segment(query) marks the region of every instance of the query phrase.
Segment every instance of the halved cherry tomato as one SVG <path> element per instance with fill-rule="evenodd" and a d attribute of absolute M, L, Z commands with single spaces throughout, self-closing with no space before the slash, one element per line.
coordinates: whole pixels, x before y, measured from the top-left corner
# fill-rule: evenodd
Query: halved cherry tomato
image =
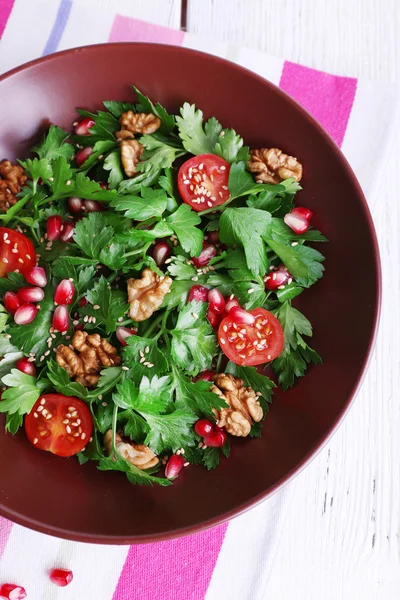
<path fill-rule="evenodd" d="M 218 336 L 220 346 L 224 353 L 230 360 L 239 365 L 244 366 L 258 365 L 272 361 L 282 352 L 284 344 L 284 336 L 282 328 L 277 318 L 271 313 L 260 307 L 248 312 L 255 317 L 255 322 L 251 325 L 235 321 L 234 314 L 230 313 L 223 319 L 219 327 Z"/>
<path fill-rule="evenodd" d="M 25 428 L 28 439 L 39 449 L 51 452 L 59 456 L 66 457 L 74 455 L 83 449 L 91 437 L 93 426 L 91 414 L 86 404 L 78 398 L 65 396 L 61 394 L 55 393 L 41 396 L 25 419 Z"/>
<path fill-rule="evenodd" d="M 180 167 L 178 175 L 178 186 L 180 194 L 184 202 L 189 205 L 197 212 L 223 204 L 229 199 L 230 195 L 228 188 L 228 182 L 230 166 L 225 160 L 218 156 L 210 154 L 202 154 L 204 155 L 195 156 L 187 161 Z"/>
<path fill-rule="evenodd" d="M 18 270 L 23 274 L 36 265 L 36 253 L 32 242 L 24 235 L 16 231 L 4 227 L 0 227 L 0 277 L 4 277 L 8 273 Z"/>

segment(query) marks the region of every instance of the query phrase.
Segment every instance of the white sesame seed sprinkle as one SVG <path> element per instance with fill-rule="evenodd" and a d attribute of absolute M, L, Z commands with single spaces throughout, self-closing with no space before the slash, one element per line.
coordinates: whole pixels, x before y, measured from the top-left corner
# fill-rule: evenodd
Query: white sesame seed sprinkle
<path fill-rule="evenodd" d="M 35 411 L 33 415 L 35 417 L 33 418 L 38 418 L 38 415 Z"/>
<path fill-rule="evenodd" d="M 246 293 L 251 294 L 255 291 L 254 288 L 251 288 L 246 291 L 248 292 Z"/>
<path fill-rule="evenodd" d="M 70 434 L 71 432 L 72 431 L 70 426 L 68 425 L 67 424 L 66 429 L 67 433 Z"/>
<path fill-rule="evenodd" d="M 122 366 L 122 370 L 127 371 L 129 371 L 129 367 L 125 366 Z"/>
<path fill-rule="evenodd" d="M 222 345 L 226 344 L 226 340 L 222 338 L 220 340 L 221 344 L 224 344 Z"/>
<path fill-rule="evenodd" d="M 35 446 L 38 442 L 38 438 L 34 438 L 33 443 Z"/>
<path fill-rule="evenodd" d="M 291 246 L 294 247 L 298 245 L 298 242 L 295 241 L 291 243 Z"/>
<path fill-rule="evenodd" d="M 2 258 L 2 262 L 7 263 L 8 263 L 8 259 L 4 257 Z"/>

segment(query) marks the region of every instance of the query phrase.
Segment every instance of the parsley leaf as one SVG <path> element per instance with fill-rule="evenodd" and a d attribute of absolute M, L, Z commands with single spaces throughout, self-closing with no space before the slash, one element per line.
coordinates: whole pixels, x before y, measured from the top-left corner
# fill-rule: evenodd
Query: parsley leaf
<path fill-rule="evenodd" d="M 137 95 L 138 101 L 136 108 L 138 112 L 151 113 L 155 115 L 160 119 L 161 123 L 159 132 L 168 134 L 173 130 L 175 126 L 175 117 L 167 112 L 165 108 L 161 106 L 161 104 L 157 103 L 154 105 L 150 99 L 142 94 L 135 86 L 132 86 Z"/>
<path fill-rule="evenodd" d="M 199 256 L 202 250 L 203 232 L 195 226 L 200 224 L 201 220 L 200 216 L 195 212 L 186 204 L 181 204 L 177 210 L 169 216 L 167 217 L 166 222 L 170 225 L 177 237 L 183 249 L 192 256 Z"/>
<path fill-rule="evenodd" d="M 151 170 L 139 173 L 134 177 L 125 180 L 120 183 L 118 190 L 118 194 L 136 194 L 141 191 L 142 187 L 149 188 L 156 183 L 160 175 L 161 171 L 153 169 L 149 169 Z"/>
<path fill-rule="evenodd" d="M 89 135 L 76 135 L 72 136 L 72 139 L 85 146 L 93 146 L 93 143 L 102 140 L 110 140 L 115 142 L 115 132 L 121 127 L 118 119 L 108 112 L 100 111 L 96 113 L 81 109 L 77 109 L 78 114 L 83 117 L 90 117 L 95 123 L 89 130 Z"/>
<path fill-rule="evenodd" d="M 62 156 L 68 160 L 70 160 L 75 151 L 75 147 L 65 141 L 70 137 L 69 133 L 58 127 L 51 125 L 47 133 L 44 138 L 43 142 L 32 148 L 31 151 L 37 154 L 41 159 L 46 158 L 50 160 L 57 157 Z"/>
<path fill-rule="evenodd" d="M 147 413 L 157 414 L 165 411 L 171 400 L 172 390 L 169 376 L 159 377 L 155 374 L 150 380 L 147 376 L 143 376 L 138 389 L 132 380 L 126 379 L 121 383 L 117 385 L 117 392 L 113 394 L 113 400 L 116 405 L 123 409 L 133 409 L 139 412 L 143 411 Z"/>
<path fill-rule="evenodd" d="M 164 189 L 153 189 L 142 186 L 140 190 L 141 196 L 120 196 L 111 202 L 111 206 L 115 208 L 118 211 L 125 211 L 124 213 L 125 217 L 134 219 L 139 221 L 143 221 L 152 217 L 161 217 L 167 206 L 167 195 Z"/>
<path fill-rule="evenodd" d="M 52 176 L 53 172 L 48 158 L 40 158 L 42 159 L 35 158 L 32 160 L 28 158 L 24 161 L 19 161 L 21 165 L 24 169 L 27 176 L 31 178 L 33 183 L 33 191 L 36 192 L 36 186 L 39 179 L 41 179 L 47 183 L 48 183 L 48 179 Z"/>
<path fill-rule="evenodd" d="M 275 383 L 266 376 L 261 373 L 259 373 L 255 367 L 243 367 L 229 361 L 225 369 L 225 372 L 230 374 L 237 378 L 243 379 L 245 386 L 250 387 L 256 392 L 260 392 L 262 396 L 269 404 L 272 400 L 273 389 L 276 388 Z"/>
<path fill-rule="evenodd" d="M 2 276 L 0 279 L 0 295 L 3 295 L 7 291 L 11 291 L 15 292 L 26 284 L 25 277 L 20 273 L 16 273 L 12 272 L 7 274 L 7 278 Z"/>
<path fill-rule="evenodd" d="M 272 218 L 269 234 L 274 241 L 284 243 L 294 241 L 298 242 L 302 241 L 319 242 L 326 242 L 329 240 L 317 230 L 311 229 L 302 234 L 297 234 L 284 223 L 283 219 Z"/>
<path fill-rule="evenodd" d="M 158 347 L 158 338 L 148 338 L 132 335 L 126 339 L 127 345 L 123 350 L 123 359 L 124 365 L 130 368 L 129 376 L 134 382 L 138 386 L 145 375 L 150 378 L 157 374 L 163 374 L 168 372 L 169 368 L 167 357 Z M 144 362 L 154 366 L 148 367 Z M 145 357 L 145 361 L 140 362 L 143 357 Z"/>
<path fill-rule="evenodd" d="M 248 208 L 228 208 L 222 215 L 220 221 L 220 240 L 230 246 L 238 242 L 244 249 L 248 267 L 253 274 L 257 277 L 262 277 L 266 272 L 268 268 L 268 264 L 265 246 L 263 239 L 267 234 L 271 218 L 270 213 L 256 209 Z"/>
<path fill-rule="evenodd" d="M 88 389 L 80 383 L 72 382 L 66 370 L 60 366 L 54 361 L 52 360 L 47 362 L 48 372 L 47 376 L 57 391 L 58 392 L 67 396 L 75 396 L 83 400 L 88 399 Z"/>
<path fill-rule="evenodd" d="M 11 372 L 12 368 L 15 367 L 16 360 L 17 361 L 24 355 L 20 352 L 10 352 L 3 355 L 0 361 L 0 379 Z"/>
<path fill-rule="evenodd" d="M 219 135 L 219 136 L 213 152 L 225 159 L 228 163 L 232 163 L 236 161 L 240 160 L 247 161 L 248 147 L 243 148 L 243 139 L 232 129 L 226 129 L 221 132 L 225 135 Z M 241 155 L 239 160 L 237 155 L 241 150 Z"/>
<path fill-rule="evenodd" d="M 87 292 L 86 297 L 89 303 L 79 309 L 80 314 L 95 317 L 95 323 L 87 323 L 85 328 L 92 329 L 95 327 L 103 327 L 107 334 L 114 332 L 118 325 L 118 319 L 123 317 L 128 309 L 127 303 L 122 300 L 122 294 L 117 290 L 111 290 L 107 279 L 102 275 L 92 289 Z"/>
<path fill-rule="evenodd" d="M 21 415 L 17 412 L 13 413 L 9 413 L 6 415 L 6 419 L 5 430 L 11 434 L 11 435 L 15 435 L 20 427 L 22 426 L 23 422 L 23 415 Z"/>
<path fill-rule="evenodd" d="M 86 265 L 84 264 L 76 266 L 73 262 L 73 257 L 62 256 L 53 263 L 53 275 L 60 279 L 73 279 L 76 293 L 76 297 L 79 297 L 86 293 L 89 288 L 94 284 L 94 277 L 96 273 L 96 269 L 95 265 Z"/>
<path fill-rule="evenodd" d="M 147 445 L 157 454 L 161 453 L 165 448 L 170 449 L 174 452 L 183 446 L 188 445 L 194 445 L 196 441 L 192 426 L 198 419 L 197 415 L 181 409 L 178 409 L 171 413 L 163 415 L 159 415 L 148 413 L 141 411 L 141 415 L 145 418 L 149 426 L 149 431 L 144 442 Z"/>
<path fill-rule="evenodd" d="M 99 259 L 101 252 L 105 246 L 110 243 L 114 233 L 112 226 L 106 226 L 103 215 L 97 211 L 89 214 L 86 218 L 80 220 L 76 225 L 74 235 L 74 239 L 77 244 L 86 255 L 92 258 Z"/>
<path fill-rule="evenodd" d="M 213 412 L 213 408 L 218 410 L 228 405 L 218 395 L 210 391 L 211 382 L 200 380 L 196 382 L 191 381 L 183 372 L 178 369 L 176 365 L 172 365 L 176 398 L 175 404 L 179 408 L 187 408 L 199 415 L 205 415 L 214 420 L 215 416 Z"/>
<path fill-rule="evenodd" d="M 219 465 L 220 459 L 220 449 L 216 447 L 207 447 L 203 452 L 202 457 L 202 461 L 204 466 L 209 470 L 213 470 Z"/>
<path fill-rule="evenodd" d="M 30 412 L 35 403 L 40 396 L 42 392 L 47 386 L 48 382 L 44 380 L 39 381 L 34 377 L 27 375 L 16 369 L 12 369 L 10 373 L 2 378 L 1 382 L 9 388 L 2 393 L 2 400 L 0 403 L 0 412 L 7 412 L 11 414 L 16 413 L 23 415 Z"/>
<path fill-rule="evenodd" d="M 207 303 L 192 301 L 183 308 L 179 313 L 178 319 L 175 328 L 170 332 L 172 337 L 171 352 L 172 359 L 179 366 L 184 369 L 190 374 L 195 375 L 199 372 L 207 369 L 211 367 L 212 359 L 217 350 L 216 337 L 209 322 L 206 318 L 207 307 Z"/>
<path fill-rule="evenodd" d="M 178 126 L 180 138 L 181 138 L 185 149 L 192 154 L 197 155 L 214 153 L 214 149 L 219 138 L 218 137 L 222 129 L 215 117 L 211 117 L 205 124 L 203 130 L 203 112 L 199 109 L 196 110 L 195 104 L 184 103 L 180 111 L 181 116 L 177 116 L 176 119 Z"/>
<path fill-rule="evenodd" d="M 103 471 L 110 470 L 115 470 L 124 472 L 130 482 L 140 485 L 148 485 L 157 484 L 163 486 L 170 486 L 172 482 L 165 478 L 156 477 L 140 469 L 124 459 L 118 452 L 115 456 L 114 454 L 108 457 L 102 457 L 99 461 L 98 469 Z"/>
<path fill-rule="evenodd" d="M 186 154 L 186 152 L 181 145 L 177 145 L 168 138 L 163 138 L 159 135 L 155 134 L 150 135 L 146 134 L 140 138 L 140 143 L 144 146 L 145 150 L 143 153 L 137 166 L 138 171 L 160 170 L 164 168 L 170 168 L 175 160 L 177 158 Z"/>
<path fill-rule="evenodd" d="M 231 199 L 263 191 L 280 192 L 284 192 L 284 187 L 280 184 L 257 184 L 251 174 L 246 169 L 246 162 L 242 160 L 238 162 L 234 162 L 231 166 L 229 174 L 228 187 L 231 194 Z"/>
<path fill-rule="evenodd" d="M 121 151 L 117 150 L 110 153 L 105 159 L 103 165 L 104 170 L 109 171 L 108 182 L 110 189 L 117 189 L 119 185 L 124 179 L 124 175 L 121 162 L 120 152 Z"/>
<path fill-rule="evenodd" d="M 164 298 L 161 308 L 173 309 L 177 306 L 185 304 L 190 290 L 194 283 L 190 280 L 173 280 L 172 287 L 171 285 L 170 291 Z M 202 283 L 201 282 L 200 278 L 198 283 Z"/>
<path fill-rule="evenodd" d="M 135 106 L 131 103 L 128 103 L 119 101 L 115 101 L 111 100 L 112 101 L 103 101 L 103 105 L 115 118 L 119 119 L 122 114 L 130 110 L 136 112 Z"/>
<path fill-rule="evenodd" d="M 114 138 L 114 141 L 110 140 L 99 140 L 94 144 L 92 153 L 90 155 L 82 165 L 81 164 L 80 170 L 87 171 L 94 166 L 97 161 L 111 150 L 117 148 L 117 143 Z"/>
<path fill-rule="evenodd" d="M 318 279 L 322 277 L 324 271 L 324 267 L 321 263 L 324 259 L 323 255 L 313 248 L 303 245 L 291 246 L 277 242 L 266 235 L 266 241 L 269 247 L 275 252 L 285 265 L 292 276 L 298 284 L 307 288 L 314 284 Z"/>
<path fill-rule="evenodd" d="M 170 276 L 175 278 L 179 280 L 191 280 L 193 276 L 197 276 L 197 271 L 191 264 L 187 264 L 185 257 L 181 256 L 174 256 L 171 261 L 168 265 L 168 272 Z"/>

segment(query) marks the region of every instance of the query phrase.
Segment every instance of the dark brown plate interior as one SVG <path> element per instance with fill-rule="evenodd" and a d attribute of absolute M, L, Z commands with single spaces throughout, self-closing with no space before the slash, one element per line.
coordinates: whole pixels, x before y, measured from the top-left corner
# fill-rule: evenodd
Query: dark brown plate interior
<path fill-rule="evenodd" d="M 83 541 L 114 543 L 153 541 L 190 533 L 230 518 L 274 492 L 313 456 L 336 427 L 346 411 L 359 385 L 370 351 L 376 328 L 380 299 L 380 275 L 378 249 L 369 211 L 354 175 L 339 150 L 314 120 L 292 100 L 270 83 L 244 69 L 215 57 L 179 48 L 144 44 L 111 44 L 66 51 L 26 65 L 1 78 L 0 93 L 0 158 L 23 157 L 40 132 L 52 122 L 68 128 L 75 117 L 74 107 L 100 108 L 102 99 L 132 99 L 128 84 L 132 83 L 171 110 L 176 110 L 184 101 L 195 102 L 207 116 L 215 115 L 225 126 L 234 127 L 253 147 L 278 146 L 298 157 L 305 167 L 304 190 L 297 196 L 300 202 L 315 212 L 314 224 L 331 240 L 324 248 L 327 273 L 323 280 L 299 297 L 297 305 L 311 321 L 315 332 L 312 344 L 324 358 L 324 366 L 314 368 L 288 393 L 277 392 L 261 438 L 234 442 L 231 456 L 214 473 L 195 467 L 189 467 L 170 489 L 133 487 L 120 473 L 100 473 L 92 463 L 81 467 L 74 459 L 62 459 L 34 449 L 22 433 L 14 437 L 0 433 L 0 513 L 7 518 L 46 533 Z"/>

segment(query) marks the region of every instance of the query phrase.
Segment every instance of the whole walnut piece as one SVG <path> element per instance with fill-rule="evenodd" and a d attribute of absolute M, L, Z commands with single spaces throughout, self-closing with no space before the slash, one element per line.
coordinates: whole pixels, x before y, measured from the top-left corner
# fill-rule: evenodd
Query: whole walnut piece
<path fill-rule="evenodd" d="M 119 120 L 123 129 L 133 133 L 144 134 L 151 134 L 158 130 L 161 124 L 160 118 L 151 113 L 135 113 L 130 110 L 129 111 L 122 113 Z"/>
<path fill-rule="evenodd" d="M 128 177 L 133 177 L 136 173 L 136 167 L 144 150 L 144 148 L 137 140 L 133 139 L 125 139 L 119 138 L 123 140 L 120 142 L 121 161 L 125 172 Z M 132 138 L 132 133 L 128 135 Z M 117 133 L 122 134 L 122 131 Z"/>
<path fill-rule="evenodd" d="M 8 160 L 2 160 L 0 163 L 0 211 L 5 212 L 18 201 L 17 200 L 16 196 L 20 191 L 22 187 L 25 183 L 27 178 L 22 167 L 18 165 L 14 165 Z"/>
<path fill-rule="evenodd" d="M 158 464 L 159 460 L 153 451 L 148 447 L 142 444 L 138 444 L 134 442 L 124 442 L 119 434 L 117 432 L 115 438 L 115 443 L 117 451 L 122 457 L 133 465 L 142 470 L 150 469 Z M 111 429 L 106 432 L 103 441 L 104 447 L 109 455 L 112 453 L 112 431 Z"/>
<path fill-rule="evenodd" d="M 69 376 L 86 387 L 95 387 L 100 377 L 99 373 L 104 368 L 120 364 L 121 360 L 116 350 L 106 339 L 100 338 L 100 334 L 89 334 L 84 331 L 76 331 L 71 342 L 72 347 L 63 345 L 58 346 L 56 353 L 56 361 L 60 366 L 66 370 Z"/>
<path fill-rule="evenodd" d="M 218 411 L 214 411 L 218 421 L 218 425 L 234 436 L 245 437 L 249 434 L 253 423 L 261 421 L 263 417 L 263 411 L 256 394 L 251 387 L 245 387 L 242 379 L 236 378 L 229 374 L 220 373 L 213 377 L 214 384 L 209 390 L 217 394 L 229 405 L 229 408 L 223 408 Z"/>
<path fill-rule="evenodd" d="M 172 283 L 172 278 L 165 276 L 160 276 L 147 267 L 141 274 L 141 279 L 136 279 L 132 278 L 128 280 L 128 301 L 130 305 L 129 315 L 132 320 L 137 321 L 143 321 L 149 318 L 161 305 L 166 294 L 169 293 Z"/>
<path fill-rule="evenodd" d="M 283 153 L 279 148 L 263 149 L 250 150 L 250 158 L 248 162 L 248 167 L 249 171 L 255 174 L 256 181 L 262 183 L 270 183 L 277 184 L 286 179 L 293 178 L 297 181 L 302 179 L 303 168 L 301 164 L 296 158 Z"/>

